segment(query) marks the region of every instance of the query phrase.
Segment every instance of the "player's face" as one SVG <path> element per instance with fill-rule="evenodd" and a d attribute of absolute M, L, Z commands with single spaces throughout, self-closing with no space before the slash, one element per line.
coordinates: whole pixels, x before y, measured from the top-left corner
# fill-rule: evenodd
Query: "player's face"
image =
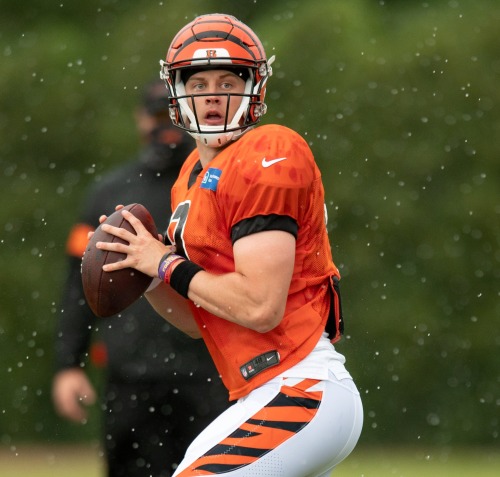
<path fill-rule="evenodd" d="M 194 73 L 188 80 L 186 84 L 186 94 L 195 96 L 192 100 L 191 109 L 195 111 L 200 125 L 219 126 L 226 124 L 226 111 L 227 113 L 227 122 L 231 121 L 242 101 L 242 96 L 231 96 L 229 100 L 228 95 L 243 94 L 245 87 L 245 81 L 235 74 L 227 70 L 207 70 Z M 202 95 L 197 98 L 196 95 Z"/>

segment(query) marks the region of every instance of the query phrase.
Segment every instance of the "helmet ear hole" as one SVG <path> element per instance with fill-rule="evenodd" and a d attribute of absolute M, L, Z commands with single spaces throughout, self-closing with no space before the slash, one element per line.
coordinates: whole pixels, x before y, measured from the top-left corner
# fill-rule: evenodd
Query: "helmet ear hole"
<path fill-rule="evenodd" d="M 181 119 L 179 111 L 179 105 L 176 99 L 172 99 L 170 102 L 169 109 L 169 115 L 171 120 L 174 125 L 177 125 L 181 123 Z"/>
<path fill-rule="evenodd" d="M 262 117 L 267 111 L 267 107 L 265 103 L 263 103 L 257 102 L 256 104 L 252 104 L 250 108 L 249 109 L 249 117 L 252 123 L 254 124 L 259 121 Z"/>
<path fill-rule="evenodd" d="M 249 108 L 248 117 L 249 115 L 249 120 L 254 123 L 258 121 L 260 118 L 258 114 L 257 115 L 258 103 L 258 98 L 253 97 L 251 100 L 251 104 Z"/>

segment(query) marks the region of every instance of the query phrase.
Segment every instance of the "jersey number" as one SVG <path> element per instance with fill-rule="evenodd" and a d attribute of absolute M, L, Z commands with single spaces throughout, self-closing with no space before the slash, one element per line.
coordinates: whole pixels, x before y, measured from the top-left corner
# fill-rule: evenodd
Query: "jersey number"
<path fill-rule="evenodd" d="M 171 218 L 167 232 L 169 240 L 176 246 L 176 253 L 184 256 L 189 259 L 185 246 L 184 237 L 184 231 L 191 202 L 190 200 L 179 203 Z"/>

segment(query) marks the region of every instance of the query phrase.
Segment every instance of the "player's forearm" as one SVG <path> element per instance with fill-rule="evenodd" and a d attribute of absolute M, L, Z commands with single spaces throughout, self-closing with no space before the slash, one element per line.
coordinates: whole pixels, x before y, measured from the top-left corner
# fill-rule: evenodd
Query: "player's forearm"
<path fill-rule="evenodd" d="M 251 282 L 248 278 L 237 272 L 220 275 L 215 275 L 205 272 L 198 272 L 190 282 L 188 296 L 195 303 L 216 316 L 241 325 L 259 332 L 266 332 L 277 326 L 283 317 L 286 303 L 287 289 L 280 290 L 266 286 L 264 282 L 258 283 Z"/>
<path fill-rule="evenodd" d="M 177 328 L 193 338 L 201 338 L 201 334 L 192 313 L 187 300 L 182 297 L 171 288 L 164 283 L 160 283 L 157 287 L 146 293 L 145 296 L 148 300 L 155 311 L 167 321 Z"/>

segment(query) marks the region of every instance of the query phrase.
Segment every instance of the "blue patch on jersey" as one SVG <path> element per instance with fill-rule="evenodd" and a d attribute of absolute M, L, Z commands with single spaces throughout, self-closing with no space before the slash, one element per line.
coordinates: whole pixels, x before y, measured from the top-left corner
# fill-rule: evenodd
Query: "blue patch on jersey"
<path fill-rule="evenodd" d="M 220 169 L 214 168 L 209 168 L 206 173 L 201 183 L 200 188 L 207 189 L 211 190 L 215 192 L 217 188 L 222 172 Z"/>

